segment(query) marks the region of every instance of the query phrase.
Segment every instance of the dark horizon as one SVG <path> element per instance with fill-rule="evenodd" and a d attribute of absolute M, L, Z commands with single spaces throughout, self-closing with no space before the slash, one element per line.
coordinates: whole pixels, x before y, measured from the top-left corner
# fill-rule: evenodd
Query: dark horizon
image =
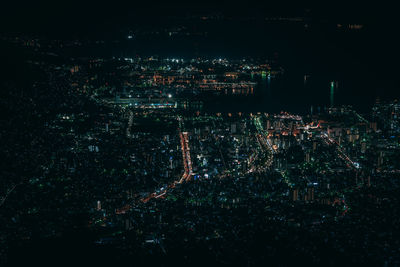
<path fill-rule="evenodd" d="M 385 25 L 389 27 L 398 20 L 391 16 L 396 12 L 387 6 L 362 3 L 317 3 L 303 4 L 296 1 L 290 1 L 281 3 L 270 1 L 263 2 L 253 1 L 246 1 L 245 5 L 238 1 L 206 1 L 184 2 L 151 1 L 147 2 L 125 1 L 104 2 L 92 1 L 60 1 L 56 3 L 52 1 L 42 0 L 40 1 L 19 1 L 6 3 L 3 7 L 1 30 L 6 31 L 18 30 L 23 31 L 28 29 L 34 31 L 47 30 L 51 32 L 59 30 L 74 30 L 79 31 L 78 27 L 101 27 L 105 25 L 122 26 L 131 27 L 130 23 L 136 23 L 153 21 L 160 22 L 172 17 L 178 17 L 218 15 L 228 18 L 259 18 L 279 16 L 288 17 L 308 17 L 317 22 L 350 23 L 361 23 L 369 26 L 378 25 Z"/>

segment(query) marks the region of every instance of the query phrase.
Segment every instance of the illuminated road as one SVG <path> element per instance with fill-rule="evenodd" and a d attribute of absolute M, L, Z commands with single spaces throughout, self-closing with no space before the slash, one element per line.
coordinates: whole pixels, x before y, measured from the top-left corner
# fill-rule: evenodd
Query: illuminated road
<path fill-rule="evenodd" d="M 143 202 L 146 202 L 153 198 L 160 198 L 164 196 L 167 192 L 168 189 L 173 188 L 174 188 L 176 184 L 181 184 L 181 183 L 190 181 L 193 175 L 193 171 L 191 158 L 190 153 L 189 139 L 188 132 L 180 132 L 183 127 L 183 123 L 182 119 L 178 116 L 179 126 L 179 134 L 181 147 L 183 164 L 184 168 L 184 172 L 182 176 L 177 180 L 172 183 L 166 187 L 163 187 L 151 194 L 145 198 L 142 199 Z"/>
<path fill-rule="evenodd" d="M 268 153 L 267 158 L 268 156 L 266 163 L 264 167 L 262 167 L 263 170 L 272 166 L 273 160 L 273 156 L 276 152 L 273 148 L 269 139 L 267 133 L 263 128 L 260 121 L 260 118 L 256 116 L 254 119 L 254 123 L 256 127 L 258 133 L 256 135 L 257 140 L 260 146 L 262 151 Z"/>
<path fill-rule="evenodd" d="M 133 113 L 134 112 L 130 111 L 129 116 L 128 126 L 126 132 L 127 137 L 130 138 L 131 134 L 130 132 L 133 122 Z"/>
<path fill-rule="evenodd" d="M 320 136 L 325 143 L 325 144 L 330 145 L 335 145 L 338 153 L 338 157 L 342 159 L 348 163 L 350 167 L 354 168 L 355 169 L 359 169 L 360 167 L 359 163 L 352 161 L 348 155 L 344 152 L 342 148 L 339 144 L 335 139 L 329 137 L 329 135 L 325 132 L 321 132 L 321 134 Z M 303 128 L 306 132 L 308 134 L 310 134 L 309 129 L 315 129 L 320 127 L 319 123 L 318 125 L 313 127 L 308 125 L 307 126 Z M 361 117 L 360 115 L 361 119 L 364 119 Z"/>
<path fill-rule="evenodd" d="M 190 155 L 189 140 L 187 131 L 182 133 L 180 133 L 181 146 L 183 162 L 184 166 L 184 173 L 178 183 L 182 183 L 184 181 L 189 181 L 191 178 L 193 174 L 192 167 L 192 163 Z"/>
<path fill-rule="evenodd" d="M 160 198 L 164 197 L 169 189 L 174 188 L 178 184 L 185 182 L 190 181 L 193 175 L 192 163 L 190 154 L 190 150 L 188 132 L 180 132 L 183 127 L 183 123 L 182 119 L 178 116 L 179 126 L 179 130 L 178 128 L 179 133 L 183 164 L 184 168 L 184 172 L 182 176 L 177 180 L 173 182 L 167 186 L 161 188 L 150 194 L 146 197 L 142 198 L 141 201 L 145 203 L 154 198 Z M 116 214 L 124 214 L 132 208 L 130 204 L 128 204 L 121 208 L 116 210 Z M 131 122 L 131 117 L 128 121 Z"/>
<path fill-rule="evenodd" d="M 329 137 L 327 133 L 321 133 L 321 136 L 327 145 L 335 145 L 339 157 L 344 160 L 353 168 L 358 169 L 360 168 L 359 163 L 352 161 L 349 157 L 343 150 L 336 140 L 332 138 Z"/>
<path fill-rule="evenodd" d="M 154 198 L 160 198 L 164 196 L 167 192 L 168 189 L 173 188 L 174 188 L 176 184 L 180 184 L 184 182 L 190 181 L 193 175 L 192 164 L 190 153 L 189 140 L 188 136 L 188 132 L 182 132 L 179 130 L 180 141 L 181 145 L 183 163 L 184 167 L 184 172 L 182 176 L 179 180 L 175 181 L 166 187 L 163 187 L 151 194 L 145 198 L 141 200 L 146 203 L 147 202 L 151 199 Z"/>
<path fill-rule="evenodd" d="M 0 203 L 0 207 L 4 204 L 10 194 L 19 184 L 15 184 L 17 185 L 12 186 L 7 192 L 3 198 L 1 199 Z"/>

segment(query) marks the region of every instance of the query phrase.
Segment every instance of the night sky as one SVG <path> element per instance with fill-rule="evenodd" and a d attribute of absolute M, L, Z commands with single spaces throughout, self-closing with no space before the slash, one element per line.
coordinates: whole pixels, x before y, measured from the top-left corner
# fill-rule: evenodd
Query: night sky
<path fill-rule="evenodd" d="M 299 1 L 201 1 L 75 1 L 47 1 L 42 0 L 38 1 L 10 1 L 2 7 L 2 30 L 8 30 L 17 29 L 21 30 L 28 29 L 56 31 L 74 28 L 79 24 L 83 30 L 86 27 L 97 27 L 104 24 L 119 25 L 136 20 L 153 20 L 164 19 L 170 16 L 184 16 L 196 14 L 209 14 L 216 13 L 234 17 L 253 16 L 300 16 L 309 15 L 316 20 L 330 20 L 367 23 L 372 24 L 384 24 L 395 21 L 395 11 L 389 6 L 367 4 L 343 3 L 332 1 L 316 4 L 310 3 L 306 4 Z"/>

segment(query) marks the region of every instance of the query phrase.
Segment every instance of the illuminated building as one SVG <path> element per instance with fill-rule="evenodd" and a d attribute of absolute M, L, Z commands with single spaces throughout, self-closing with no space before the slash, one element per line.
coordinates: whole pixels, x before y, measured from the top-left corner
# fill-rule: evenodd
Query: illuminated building
<path fill-rule="evenodd" d="M 292 199 L 293 201 L 297 201 L 299 196 L 298 195 L 298 189 L 294 189 L 292 192 Z"/>

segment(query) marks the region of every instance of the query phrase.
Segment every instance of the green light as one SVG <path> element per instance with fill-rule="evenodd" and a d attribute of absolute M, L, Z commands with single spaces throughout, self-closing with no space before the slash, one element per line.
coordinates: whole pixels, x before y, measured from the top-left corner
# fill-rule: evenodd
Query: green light
<path fill-rule="evenodd" d="M 264 80 L 267 76 L 267 75 L 266 71 L 262 71 L 261 75 Z"/>
<path fill-rule="evenodd" d="M 333 107 L 334 103 L 334 83 L 332 80 L 331 84 L 330 95 L 330 106 Z"/>

